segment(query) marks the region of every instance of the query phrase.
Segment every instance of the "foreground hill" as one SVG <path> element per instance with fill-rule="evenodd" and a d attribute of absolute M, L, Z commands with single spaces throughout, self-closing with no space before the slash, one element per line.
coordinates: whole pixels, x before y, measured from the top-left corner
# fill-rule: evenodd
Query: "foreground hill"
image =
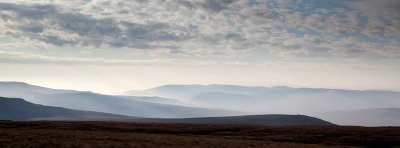
<path fill-rule="evenodd" d="M 237 124 L 260 125 L 335 125 L 331 123 L 317 118 L 301 115 L 284 115 L 274 114 L 272 115 L 255 115 L 239 116 L 217 117 L 192 118 L 174 119 L 135 119 L 136 122 L 145 122 L 168 123 L 193 123 L 200 124 L 198 123 L 205 124 Z"/>
<path fill-rule="evenodd" d="M 163 124 L 115 122 L 16 122 L 0 121 L 0 147 L 155 147 L 176 148 L 199 147 L 297 147 L 341 147 L 400 147 L 400 127 L 357 127 L 335 126 L 271 126 L 227 125 L 197 124 Z"/>
<path fill-rule="evenodd" d="M 0 97 L 0 119 L 3 120 L 83 120 L 87 121 L 91 120 L 114 121 L 119 121 L 123 120 L 134 119 L 132 117 L 112 114 L 96 112 L 85 111 L 68 109 L 64 108 L 58 107 L 45 106 L 31 103 L 19 98 L 8 98 Z"/>

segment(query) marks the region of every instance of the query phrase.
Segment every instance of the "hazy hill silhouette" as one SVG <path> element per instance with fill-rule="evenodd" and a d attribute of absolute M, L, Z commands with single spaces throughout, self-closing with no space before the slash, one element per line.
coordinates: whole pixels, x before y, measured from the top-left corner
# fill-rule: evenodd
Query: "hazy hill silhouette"
<path fill-rule="evenodd" d="M 0 119 L 5 120 L 86 120 L 84 121 L 91 120 L 102 120 L 106 121 L 111 120 L 122 120 L 133 119 L 132 117 L 113 114 L 96 112 L 76 110 L 59 107 L 46 106 L 42 105 L 34 104 L 18 98 L 8 98 L 0 97 Z"/>
<path fill-rule="evenodd" d="M 239 116 L 217 117 L 191 118 L 177 118 L 173 119 L 157 118 L 138 118 L 127 116 L 105 113 L 75 110 L 65 108 L 39 105 L 31 103 L 19 98 L 8 98 L 0 97 L 0 120 L 61 120 L 96 121 L 116 121 L 156 123 L 189 123 L 224 124 L 238 124 L 261 125 L 334 125 L 330 123 L 317 118 L 301 115 L 257 115 Z"/>
<path fill-rule="evenodd" d="M 84 110 L 117 114 L 140 117 L 159 118 L 179 118 L 198 117 L 221 116 L 235 115 L 242 114 L 241 112 L 228 110 L 193 107 L 189 106 L 177 105 L 180 102 L 174 102 L 174 100 L 157 97 L 146 97 L 124 96 L 118 96 L 108 95 L 84 91 L 61 90 L 42 87 L 20 82 L 0 82 L 0 96 L 14 98 L 22 98 L 30 102 L 44 105 L 61 107 L 80 110 Z M 168 102 L 172 102 L 172 104 L 165 104 Z"/>

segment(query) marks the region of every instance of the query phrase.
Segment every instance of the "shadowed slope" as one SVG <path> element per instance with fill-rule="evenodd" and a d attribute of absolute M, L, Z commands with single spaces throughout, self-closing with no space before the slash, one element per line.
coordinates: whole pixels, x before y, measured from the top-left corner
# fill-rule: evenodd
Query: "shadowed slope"
<path fill-rule="evenodd" d="M 31 103 L 19 98 L 8 98 L 0 97 L 0 119 L 5 120 L 103 120 L 101 121 L 108 120 L 124 120 L 133 119 L 133 117 L 118 115 L 105 113 L 85 111 L 75 110 L 58 107 L 45 106 Z"/>
<path fill-rule="evenodd" d="M 301 115 L 288 115 L 274 114 L 269 115 L 256 115 L 238 116 L 216 117 L 194 118 L 171 119 L 137 119 L 134 121 L 141 122 L 146 122 L 167 123 L 191 123 L 214 124 L 237 124 L 270 125 L 335 125 L 331 123 L 317 118 Z"/>

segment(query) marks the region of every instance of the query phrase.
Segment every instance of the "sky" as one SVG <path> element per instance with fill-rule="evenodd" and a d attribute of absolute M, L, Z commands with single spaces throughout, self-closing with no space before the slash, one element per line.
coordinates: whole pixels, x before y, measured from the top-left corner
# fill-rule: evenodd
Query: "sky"
<path fill-rule="evenodd" d="M 137 0 L 133 1 L 117 0 L 2 0 L 0 4 L 0 81 L 20 81 L 48 87 L 92 91 L 106 93 L 114 93 L 130 90 L 139 90 L 167 84 L 227 84 L 249 86 L 281 86 L 323 88 L 400 90 L 400 1 L 396 0 L 239 0 L 194 0 L 190 1 L 180 0 Z"/>

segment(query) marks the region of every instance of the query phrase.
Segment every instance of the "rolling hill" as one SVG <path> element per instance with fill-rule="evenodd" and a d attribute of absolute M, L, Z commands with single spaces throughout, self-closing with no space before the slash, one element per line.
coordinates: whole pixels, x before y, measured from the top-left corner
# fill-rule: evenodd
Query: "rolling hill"
<path fill-rule="evenodd" d="M 313 88 L 294 88 L 282 86 L 272 87 L 249 87 L 229 85 L 166 85 L 142 91 L 129 91 L 124 94 L 129 95 L 143 95 L 164 97 L 168 97 L 187 101 L 202 106 L 231 110 L 235 110 L 253 113 L 271 113 L 308 114 L 318 112 L 346 110 L 362 109 L 369 108 L 400 108 L 400 92 L 373 90 L 355 90 L 335 89 Z"/>
<path fill-rule="evenodd" d="M 260 125 L 334 125 L 330 123 L 317 118 L 301 115 L 257 115 L 239 116 L 217 117 L 191 118 L 172 119 L 160 118 L 139 118 L 127 116 L 106 113 L 86 111 L 78 110 L 34 104 L 18 98 L 8 98 L 0 97 L 0 120 L 32 121 L 33 120 L 59 120 L 74 121 L 120 121 L 131 122 L 154 123 L 173 123 L 216 124 L 237 124 Z"/>
<path fill-rule="evenodd" d="M 230 110 L 235 110 L 252 114 L 304 114 L 331 121 L 336 124 L 347 125 L 376 126 L 399 126 L 400 111 L 394 110 L 400 108 L 400 92 L 377 90 L 354 90 L 336 89 L 314 88 L 295 88 L 283 86 L 271 87 L 248 87 L 229 85 L 166 85 L 141 91 L 129 91 L 124 94 L 131 95 L 143 95 L 165 97 L 170 97 L 186 101 L 191 103 L 196 104 L 200 107 L 206 107 Z"/>
<path fill-rule="evenodd" d="M 144 122 L 165 123 L 185 123 L 208 124 L 236 124 L 259 125 L 335 125 L 331 123 L 314 117 L 302 115 L 293 115 L 273 114 L 268 115 L 253 115 L 237 116 L 215 117 L 193 118 L 171 119 L 135 119 L 136 122 Z"/>
<path fill-rule="evenodd" d="M 8 98 L 0 97 L 0 119 L 3 120 L 72 120 L 77 121 L 75 120 L 88 121 L 92 120 L 107 121 L 115 121 L 128 120 L 135 119 L 132 117 L 119 115 L 106 113 L 95 112 L 76 110 L 58 107 L 47 106 L 35 104 L 28 102 L 22 99 L 16 98 Z"/>
<path fill-rule="evenodd" d="M 159 103 L 155 103 L 156 100 L 162 100 L 172 102 L 172 99 L 165 99 L 158 97 L 151 97 L 119 96 L 107 95 L 84 91 L 60 90 L 31 85 L 19 82 L 0 82 L 0 96 L 15 98 L 23 98 L 28 101 L 33 103 L 51 106 L 61 107 L 80 110 L 84 110 L 117 114 L 139 117 L 154 118 L 180 118 L 197 117 L 220 116 L 244 114 L 240 112 L 227 110 L 192 107 Z"/>
<path fill-rule="evenodd" d="M 400 112 L 394 109 L 400 108 L 400 92 L 372 90 L 353 90 L 310 88 L 294 88 L 281 86 L 277 87 L 249 87 L 226 85 L 167 85 L 143 91 L 131 91 L 126 95 L 114 96 L 84 91 L 64 90 L 52 89 L 19 82 L 0 82 L 0 96 L 15 98 L 23 98 L 31 103 L 81 110 L 110 113 L 136 117 L 153 118 L 184 118 L 207 117 L 237 116 L 251 114 L 299 114 L 308 115 L 330 121 L 336 124 L 347 125 L 378 126 L 386 126 L 384 125 L 396 126 L 400 125 L 400 121 L 396 120 L 399 116 Z M 144 96 L 128 96 L 130 95 L 146 95 Z"/>

